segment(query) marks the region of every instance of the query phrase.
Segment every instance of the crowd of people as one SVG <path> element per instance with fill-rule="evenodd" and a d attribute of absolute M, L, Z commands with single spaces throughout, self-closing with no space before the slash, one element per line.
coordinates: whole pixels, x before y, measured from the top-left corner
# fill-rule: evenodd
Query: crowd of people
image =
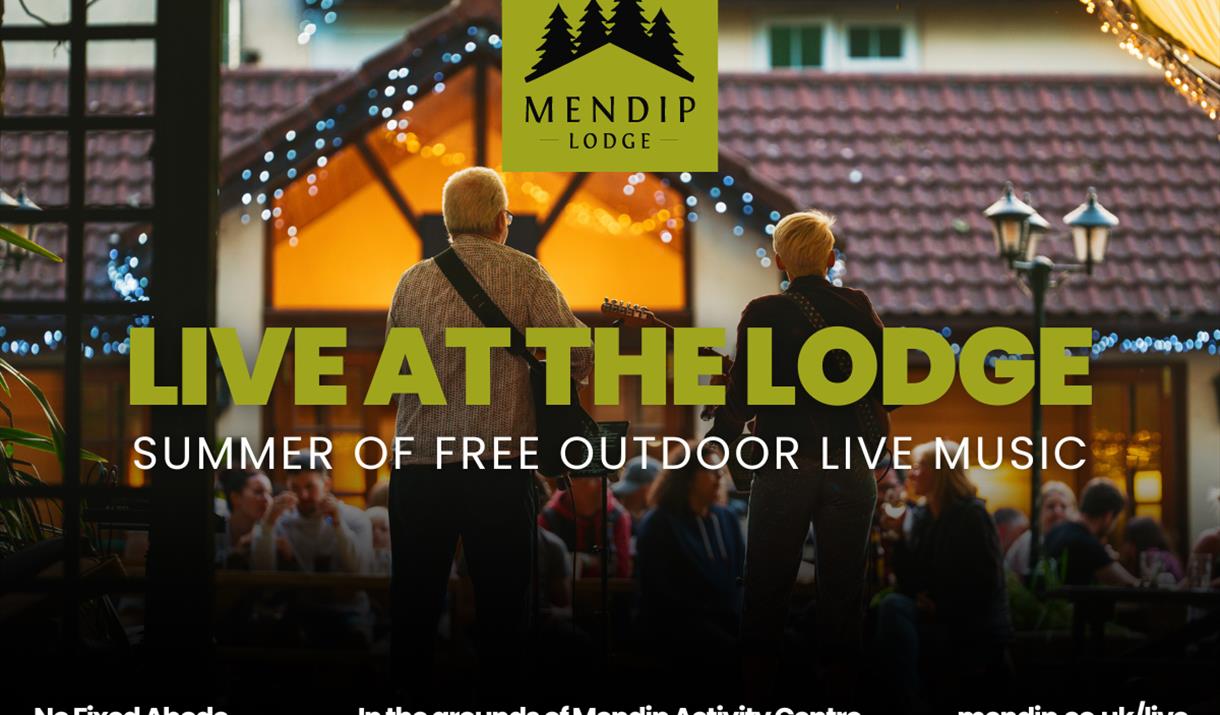
<path fill-rule="evenodd" d="M 282 477 L 279 492 L 263 472 L 238 471 L 219 474 L 225 529 L 218 535 L 217 562 L 227 567 L 269 571 L 390 575 L 390 612 L 375 615 L 362 591 L 293 598 L 288 611 L 304 615 L 303 638 L 367 644 L 378 632 L 378 616 L 388 617 L 397 685 L 417 703 L 435 691 L 436 642 L 453 580 L 468 583 L 475 600 L 474 639 L 486 693 L 510 699 L 526 684 L 524 643 L 551 636 L 565 618 L 564 647 L 587 647 L 572 607 L 578 580 L 607 578 L 632 587 L 628 613 L 602 602 L 596 611 L 620 621 L 614 632 L 681 683 L 706 689 L 738 677 L 747 702 L 774 700 L 795 630 L 814 682 L 833 702 L 849 702 L 872 667 L 890 675 L 891 686 L 868 693 L 892 712 L 920 711 L 932 702 L 984 692 L 992 702 L 1012 685 L 1011 640 L 1023 626 L 1013 608 L 1014 591 L 1025 587 L 1175 585 L 1218 570 L 1220 528 L 1201 535 L 1184 570 L 1159 522 L 1131 514 L 1123 490 L 1108 478 L 1091 479 L 1078 494 L 1062 482 L 1045 482 L 1033 516 L 1011 507 L 991 511 L 963 468 L 939 463 L 933 442 L 915 448 L 913 467 L 823 469 L 820 445 L 888 431 L 881 380 L 853 406 L 828 405 L 803 392 L 792 405 L 751 405 L 745 336 L 754 326 L 775 330 L 771 372 L 776 385 L 796 385 L 802 344 L 826 324 L 852 327 L 880 352 L 883 325 L 864 294 L 825 279 L 835 259 L 831 216 L 807 210 L 778 221 L 772 235 L 777 265 L 791 279 L 783 292 L 754 299 L 742 312 L 736 361 L 718 381 L 726 391 L 709 434 L 731 442 L 750 424 L 759 438 L 790 437 L 802 446 L 794 469 L 762 468 L 737 491 L 723 473 L 692 459 L 671 470 L 637 458 L 607 481 L 590 477 L 546 479 L 528 469 L 479 470 L 437 460 L 425 447 L 373 489 L 363 510 L 334 496 L 329 472 L 305 453 Z M 435 366 L 445 394 L 465 394 L 465 362 L 444 349 L 445 330 L 457 326 L 583 327 L 538 261 L 505 245 L 513 218 L 499 174 L 476 167 L 456 173 L 446 182 L 441 202 L 451 247 L 405 271 L 389 311 L 388 328 L 417 328 L 434 354 L 447 356 Z M 490 404 L 427 405 L 415 394 L 399 395 L 397 432 L 427 446 L 446 433 L 490 438 L 535 434 L 532 364 L 515 338 L 506 350 L 493 349 Z M 813 603 L 794 615 L 794 599 L 803 562 L 812 562 Z M 571 377 L 583 381 L 592 371 L 593 350 L 585 345 L 570 350 Z"/>
<path fill-rule="evenodd" d="M 1079 500 L 1071 486 L 1057 480 L 1043 483 L 1036 512 L 1041 528 L 1037 563 L 1030 565 L 1032 530 L 1027 516 L 1022 510 L 1006 506 L 990 513 L 962 468 L 936 468 L 929 459 L 931 443 L 915 448 L 916 465 L 905 475 L 888 467 L 880 482 L 889 487 L 878 501 L 874 558 L 875 652 L 897 681 L 890 704 L 896 712 L 918 711 L 939 692 L 970 702 L 972 693 L 1005 694 L 1011 687 L 1012 668 L 1008 647 L 1017 629 L 1067 628 L 1068 622 L 1019 623 L 1010 607 L 1016 589 L 1026 592 L 1031 586 L 1046 594 L 1062 586 L 1216 588 L 1220 582 L 1191 583 L 1158 520 L 1145 516 L 1129 516 L 1128 503 L 1120 487 L 1108 477 L 1093 478 L 1084 485 Z M 1217 554 L 1214 548 L 1215 529 L 1202 534 L 1191 552 L 1191 559 L 1206 562 L 1202 572 L 1213 573 Z"/>
<path fill-rule="evenodd" d="M 642 640 L 682 651 L 693 662 L 721 662 L 739 649 L 745 557 L 745 508 L 723 471 L 704 468 L 694 458 L 678 469 L 664 470 L 656 460 L 636 458 L 610 479 L 537 480 L 538 505 L 536 565 L 543 611 L 550 618 L 571 618 L 573 579 L 597 579 L 607 567 L 611 578 L 635 582 L 631 632 Z M 962 682 L 994 692 L 1006 687 L 1011 669 L 1007 648 L 1015 628 L 1009 612 L 1008 578 L 1028 579 L 1031 535 L 1028 518 L 1020 508 L 1004 507 L 991 512 L 962 468 L 937 465 L 932 442 L 915 448 L 912 469 L 879 469 L 869 590 L 869 656 L 896 677 L 890 704 L 897 712 L 918 708 L 931 688 L 961 688 Z M 287 471 L 278 492 L 265 472 L 235 469 L 218 474 L 218 510 L 226 527 L 217 536 L 217 564 L 227 569 L 389 575 L 392 557 L 385 482 L 371 488 L 363 511 L 334 497 L 329 473 L 304 454 Z M 1152 581 L 1177 587 L 1187 576 L 1160 523 L 1148 516 L 1130 517 L 1122 490 L 1108 478 L 1095 478 L 1085 485 L 1078 500 L 1073 489 L 1059 480 L 1043 483 L 1037 512 L 1041 530 L 1038 572 L 1059 574 L 1054 584 L 1135 586 Z M 354 629 L 367 637 L 346 642 L 367 643 L 370 616 L 365 599 L 308 603 L 300 612 L 332 640 Z M 1190 558 L 1220 561 L 1220 528 L 1199 535 Z M 453 578 L 468 576 L 459 546 L 451 567 Z"/>
<path fill-rule="evenodd" d="M 262 471 L 250 469 L 225 470 L 217 475 L 218 487 L 224 497 L 217 502 L 217 511 L 224 519 L 225 529 L 217 537 L 217 564 L 226 568 L 266 571 L 330 572 L 354 574 L 389 574 L 390 554 L 388 514 L 383 504 L 361 509 L 341 500 L 332 493 L 332 479 L 328 469 L 310 453 L 304 451 L 285 470 L 286 487 L 275 492 L 269 477 Z"/>

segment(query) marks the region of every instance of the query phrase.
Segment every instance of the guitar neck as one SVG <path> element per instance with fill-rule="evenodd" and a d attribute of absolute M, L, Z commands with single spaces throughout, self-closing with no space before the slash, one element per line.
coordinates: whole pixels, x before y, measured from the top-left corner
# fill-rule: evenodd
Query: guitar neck
<path fill-rule="evenodd" d="M 709 347 L 701 347 L 697 350 L 701 356 L 712 357 L 716 357 L 728 364 L 728 356 L 720 351 Z M 672 335 L 676 327 L 654 315 L 653 320 L 655 326 L 664 328 Z"/>
<path fill-rule="evenodd" d="M 620 304 L 615 308 L 608 308 L 607 305 L 612 305 L 608 299 L 607 304 L 603 306 L 603 313 L 622 323 L 643 327 L 658 327 L 666 329 L 671 335 L 677 328 L 651 311 L 636 305 L 626 309 L 625 304 Z M 699 355 L 707 357 L 716 357 L 722 360 L 726 371 L 730 361 L 727 355 L 718 350 L 708 347 L 700 347 L 698 351 Z"/>

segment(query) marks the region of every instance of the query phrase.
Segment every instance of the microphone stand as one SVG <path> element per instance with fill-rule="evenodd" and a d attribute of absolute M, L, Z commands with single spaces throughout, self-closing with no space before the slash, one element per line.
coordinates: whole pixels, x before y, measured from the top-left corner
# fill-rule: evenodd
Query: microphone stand
<path fill-rule="evenodd" d="M 611 634 L 611 624 L 609 608 L 610 534 L 608 520 L 609 507 L 608 503 L 609 481 L 609 472 L 603 468 L 598 477 L 600 482 L 601 514 L 600 554 L 601 558 L 600 579 L 600 648 L 603 667 L 608 665 L 610 652 Z M 620 328 L 623 324 L 622 319 L 616 319 L 611 322 L 611 327 Z M 619 559 L 623 558 L 623 554 L 617 554 Z"/>
<path fill-rule="evenodd" d="M 609 610 L 609 579 L 610 559 L 608 513 L 608 472 L 603 471 L 599 478 L 601 485 L 601 532 L 602 566 L 600 570 L 601 632 L 603 665 L 608 665 L 610 649 L 611 624 Z M 623 558 L 620 553 L 617 558 Z"/>

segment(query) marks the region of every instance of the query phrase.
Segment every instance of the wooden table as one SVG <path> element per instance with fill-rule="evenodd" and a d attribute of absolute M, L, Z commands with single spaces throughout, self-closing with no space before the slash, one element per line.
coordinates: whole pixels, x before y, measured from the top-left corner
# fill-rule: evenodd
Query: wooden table
<path fill-rule="evenodd" d="M 1191 621 L 1165 635 L 1146 642 L 1137 651 L 1159 652 L 1164 653 L 1173 648 L 1181 648 L 1210 635 L 1220 632 L 1220 591 L 1093 586 L 1065 586 L 1047 594 L 1048 597 L 1065 599 L 1073 603 L 1073 641 L 1076 654 L 1100 655 L 1104 639 L 1104 627 L 1118 605 L 1125 604 L 1140 606 L 1198 609 L 1204 612 L 1203 617 Z"/>
<path fill-rule="evenodd" d="M 218 570 L 215 573 L 215 583 L 218 588 L 271 588 L 294 589 L 323 589 L 338 588 L 356 590 L 389 590 L 390 578 L 384 575 L 361 575 L 338 573 L 322 573 L 259 571 Z"/>

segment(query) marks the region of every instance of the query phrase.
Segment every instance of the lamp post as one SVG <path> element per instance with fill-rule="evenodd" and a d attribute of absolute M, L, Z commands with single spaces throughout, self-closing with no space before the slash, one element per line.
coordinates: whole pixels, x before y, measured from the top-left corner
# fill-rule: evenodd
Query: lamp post
<path fill-rule="evenodd" d="M 1008 265 L 1021 284 L 1027 288 L 1033 300 L 1033 347 L 1035 356 L 1041 356 L 1041 332 L 1046 322 L 1045 299 L 1049 289 L 1062 283 L 1056 276 L 1073 272 L 1092 273 L 1094 267 L 1104 260 L 1110 229 L 1119 224 L 1118 218 L 1098 203 L 1095 189 L 1089 188 L 1086 201 L 1064 217 L 1064 223 L 1071 229 L 1076 263 L 1056 264 L 1048 257 L 1036 253 L 1038 241 L 1049 234 L 1050 224 L 1034 210 L 1027 193 L 1024 201 L 1016 197 L 1013 185 L 1008 182 L 1000 198 L 982 213 L 992 222 L 997 253 Z M 1030 487 L 1031 501 L 1029 569 L 1033 579 L 1040 552 L 1040 520 L 1037 511 L 1040 505 L 1043 420 L 1040 371 L 1035 364 L 1033 385 L 1031 418 L 1032 456 Z"/>
<path fill-rule="evenodd" d="M 6 241 L 0 243 L 0 270 L 11 267 L 14 271 L 18 271 L 29 252 L 26 250 Z M 38 206 L 26 196 L 24 189 L 19 189 L 16 198 L 0 189 L 0 206 L 11 207 L 29 210 L 39 210 Z M 15 234 L 20 238 L 33 243 L 36 230 L 36 224 L 26 224 L 6 224 L 2 226 Z"/>

